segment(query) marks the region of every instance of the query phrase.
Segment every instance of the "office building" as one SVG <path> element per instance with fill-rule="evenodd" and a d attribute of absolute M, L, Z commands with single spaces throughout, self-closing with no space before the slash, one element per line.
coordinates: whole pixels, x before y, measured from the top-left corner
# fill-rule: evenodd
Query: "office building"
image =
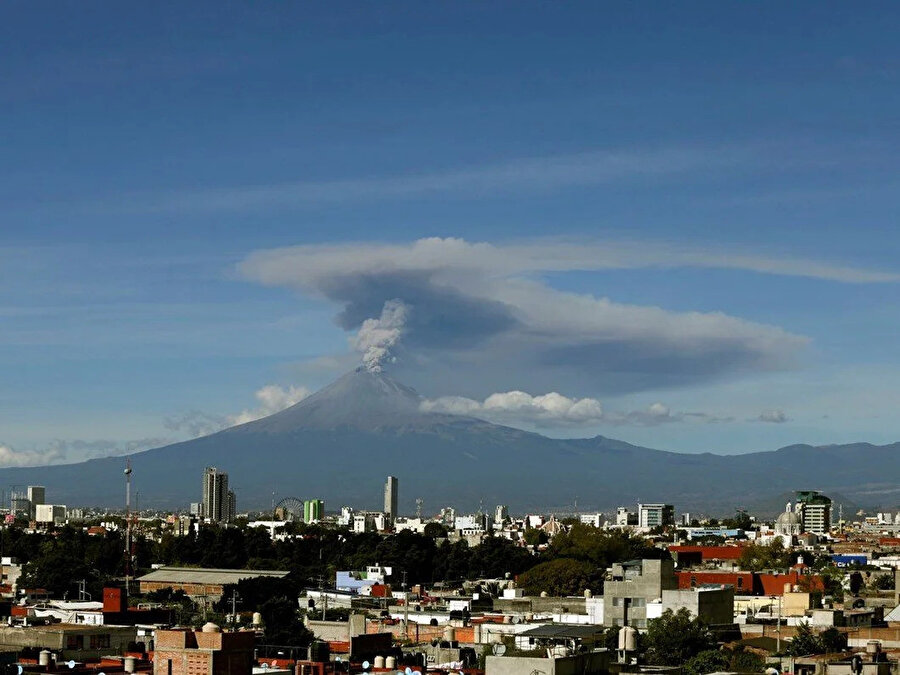
<path fill-rule="evenodd" d="M 208 521 L 219 523 L 230 522 L 234 520 L 236 509 L 235 497 L 233 492 L 228 489 L 228 474 L 219 470 L 215 467 L 207 467 L 204 472 L 203 481 L 203 490 L 202 509 L 203 515 Z"/>
<path fill-rule="evenodd" d="M 304 515 L 303 519 L 305 523 L 311 523 L 319 521 L 324 514 L 324 501 L 320 500 L 304 500 Z"/>
<path fill-rule="evenodd" d="M 388 476 L 385 484 L 384 493 L 384 512 L 387 517 L 392 520 L 398 515 L 398 479 L 393 476 Z"/>
<path fill-rule="evenodd" d="M 671 505 L 658 503 L 660 504 L 638 504 L 638 526 L 644 528 L 652 528 L 662 526 L 675 525 L 675 516 L 674 507 Z"/>
<path fill-rule="evenodd" d="M 35 519 L 36 515 L 36 507 L 45 504 L 46 496 L 46 491 L 44 486 L 28 486 L 27 491 L 27 497 L 30 507 L 30 515 L 31 519 Z"/>
<path fill-rule="evenodd" d="M 816 490 L 797 491 L 797 510 L 799 510 L 801 523 L 803 532 L 821 535 L 826 534 L 830 531 L 831 523 L 831 514 L 832 500 Z"/>
<path fill-rule="evenodd" d="M 663 591 L 678 589 L 678 578 L 675 573 L 673 560 L 644 560 L 613 564 L 611 571 L 611 577 L 604 585 L 604 625 L 619 627 L 628 625 L 644 630 L 647 626 L 647 604 L 655 602 L 663 597 Z"/>

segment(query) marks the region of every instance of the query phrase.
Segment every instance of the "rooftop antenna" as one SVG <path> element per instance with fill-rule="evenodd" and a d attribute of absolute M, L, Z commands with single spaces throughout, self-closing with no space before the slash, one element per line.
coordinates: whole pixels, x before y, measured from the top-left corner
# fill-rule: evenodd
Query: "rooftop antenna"
<path fill-rule="evenodd" d="M 124 471 L 126 486 L 126 531 L 125 554 L 125 575 L 126 597 L 129 593 L 130 589 L 131 555 L 131 478 L 132 470 L 130 460 L 126 460 L 126 467 Z"/>

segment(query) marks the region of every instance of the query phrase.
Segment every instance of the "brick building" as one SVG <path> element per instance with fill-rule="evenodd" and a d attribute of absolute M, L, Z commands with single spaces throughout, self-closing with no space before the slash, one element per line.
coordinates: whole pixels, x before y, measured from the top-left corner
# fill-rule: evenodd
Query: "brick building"
<path fill-rule="evenodd" d="M 243 579 L 261 577 L 271 577 L 282 578 L 288 575 L 288 571 L 265 570 L 205 569 L 164 566 L 138 578 L 141 593 L 143 594 L 162 589 L 183 590 L 190 598 L 205 597 L 218 600 L 223 594 L 225 585 L 236 584 Z"/>
<path fill-rule="evenodd" d="M 246 675 L 252 672 L 255 633 L 246 631 L 222 633 L 219 627 L 208 622 L 201 631 L 183 630 L 158 630 L 156 636 L 153 675 Z"/>

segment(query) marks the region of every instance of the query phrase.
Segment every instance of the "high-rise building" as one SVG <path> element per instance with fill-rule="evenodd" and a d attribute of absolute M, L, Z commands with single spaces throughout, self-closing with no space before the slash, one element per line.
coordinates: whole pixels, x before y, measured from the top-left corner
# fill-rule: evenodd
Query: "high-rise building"
<path fill-rule="evenodd" d="M 505 505 L 497 505 L 495 509 L 495 515 L 494 519 L 495 523 L 501 524 L 505 523 L 509 516 L 508 507 Z"/>
<path fill-rule="evenodd" d="M 657 503 L 659 504 L 638 504 L 638 526 L 644 528 L 652 528 L 662 526 L 675 525 L 675 514 L 673 505 Z"/>
<path fill-rule="evenodd" d="M 37 506 L 45 504 L 46 491 L 44 486 L 27 486 L 27 498 L 29 502 L 30 516 L 31 519 L 35 519 Z"/>
<path fill-rule="evenodd" d="M 207 467 L 204 472 L 203 479 L 203 488 L 202 511 L 205 518 L 212 522 L 229 522 L 234 519 L 236 508 L 234 493 L 228 490 L 228 474 L 219 470 L 215 467 Z"/>
<path fill-rule="evenodd" d="M 832 500 L 818 491 L 807 490 L 797 492 L 797 506 L 800 516 L 802 531 L 815 534 L 826 534 L 830 531 L 831 523 L 831 514 Z"/>
<path fill-rule="evenodd" d="M 324 514 L 324 501 L 315 499 L 313 500 L 304 500 L 304 522 L 307 523 L 319 522 Z"/>
<path fill-rule="evenodd" d="M 384 488 L 384 513 L 391 519 L 395 518 L 398 514 L 398 479 L 393 476 L 388 476 Z"/>

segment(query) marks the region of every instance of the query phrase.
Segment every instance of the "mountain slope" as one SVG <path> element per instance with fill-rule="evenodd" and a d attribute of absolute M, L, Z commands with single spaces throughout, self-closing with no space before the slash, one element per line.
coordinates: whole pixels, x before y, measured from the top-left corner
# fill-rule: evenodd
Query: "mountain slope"
<path fill-rule="evenodd" d="M 640 500 L 673 502 L 678 510 L 728 512 L 739 506 L 753 509 L 795 489 L 813 488 L 842 494 L 862 505 L 895 506 L 900 500 L 895 478 L 900 474 L 900 445 L 792 446 L 776 451 L 733 456 L 663 452 L 605 438 L 560 440 L 463 416 L 421 412 L 417 393 L 386 376 L 359 369 L 295 405 L 277 414 L 204 437 L 132 455 L 134 488 L 143 507 L 182 508 L 199 499 L 202 468 L 212 464 L 228 472 L 241 509 L 267 508 L 275 497 L 323 498 L 331 510 L 347 503 L 360 508 L 380 508 L 383 480 L 388 473 L 400 477 L 401 509 L 411 511 L 415 497 L 424 497 L 428 513 L 448 504 L 463 509 L 505 503 L 517 511 L 544 508 L 569 508 L 576 498 L 582 508 L 612 508 Z M 71 465 L 0 470 L 0 481 L 7 485 L 46 484 L 49 502 L 81 505 L 119 506 L 124 502 L 123 458 L 106 458 Z"/>

